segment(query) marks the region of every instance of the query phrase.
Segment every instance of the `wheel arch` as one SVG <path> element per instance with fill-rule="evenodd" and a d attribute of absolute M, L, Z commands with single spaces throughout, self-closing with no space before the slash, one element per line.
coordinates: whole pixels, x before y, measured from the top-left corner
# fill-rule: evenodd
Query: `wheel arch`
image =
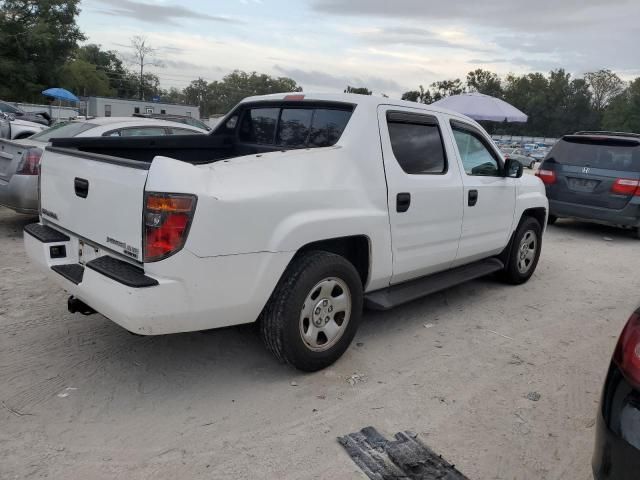
<path fill-rule="evenodd" d="M 547 215 L 548 213 L 546 207 L 533 207 L 523 210 L 523 211 L 518 222 L 512 232 L 508 244 L 498 256 L 499 259 L 506 265 L 509 260 L 512 247 L 515 235 L 523 221 L 527 218 L 533 218 L 538 221 L 541 227 L 542 236 L 544 234 Z"/>
<path fill-rule="evenodd" d="M 292 262 L 298 257 L 303 254 L 310 251 L 326 251 L 343 257 L 353 264 L 359 274 L 362 281 L 363 288 L 365 288 L 369 279 L 371 270 L 371 240 L 367 235 L 361 234 L 324 239 L 308 243 L 299 248 L 291 261 Z"/>

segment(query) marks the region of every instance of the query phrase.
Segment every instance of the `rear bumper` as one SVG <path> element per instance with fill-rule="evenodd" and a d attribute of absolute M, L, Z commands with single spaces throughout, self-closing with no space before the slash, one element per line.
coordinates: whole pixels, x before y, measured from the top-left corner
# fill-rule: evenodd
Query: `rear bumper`
<path fill-rule="evenodd" d="M 549 208 L 550 214 L 559 217 L 568 217 L 588 221 L 612 225 L 619 225 L 631 227 L 636 227 L 640 226 L 640 197 L 635 197 L 628 203 L 626 207 L 620 210 L 616 210 L 570 203 L 549 199 Z"/>
<path fill-rule="evenodd" d="M 38 214 L 38 177 L 35 175 L 19 175 L 15 174 L 7 181 L 0 180 L 0 205 L 10 208 L 20 213 L 31 214 Z"/>
<path fill-rule="evenodd" d="M 51 242 L 45 243 L 25 230 L 24 243 L 28 256 L 52 280 L 91 308 L 133 333 L 145 335 L 154 335 L 211 329 L 255 321 L 292 256 L 286 253 L 263 253 L 200 258 L 185 250 L 163 261 L 144 265 L 142 276 L 151 281 L 144 285 L 123 281 L 122 277 L 110 273 L 109 269 L 91 268 L 89 261 L 80 275 L 58 268 L 63 265 L 74 265 L 73 271 L 78 261 L 78 239 L 68 233 L 68 241 Z M 51 247 L 64 245 L 68 256 L 64 258 L 51 258 Z"/>
<path fill-rule="evenodd" d="M 616 366 L 612 364 L 609 370 L 605 383 L 596 422 L 596 435 L 592 463 L 593 472 L 595 480 L 635 480 L 639 479 L 640 465 L 640 395 L 627 381 Z"/>

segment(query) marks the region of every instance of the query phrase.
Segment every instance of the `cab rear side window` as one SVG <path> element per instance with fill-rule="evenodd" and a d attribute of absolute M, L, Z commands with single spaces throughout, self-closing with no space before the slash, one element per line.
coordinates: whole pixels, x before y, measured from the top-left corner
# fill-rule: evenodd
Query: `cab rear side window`
<path fill-rule="evenodd" d="M 352 109 L 291 107 L 273 108 L 252 108 L 245 111 L 242 116 L 239 129 L 239 140 L 245 143 L 292 148 L 307 148 L 332 146 L 339 140 L 352 114 Z"/>
<path fill-rule="evenodd" d="M 394 156 L 403 171 L 409 174 L 444 174 L 447 170 L 447 162 L 442 137 L 436 117 L 398 112 L 390 112 L 387 116 L 388 129 Z"/>
<path fill-rule="evenodd" d="M 239 137 L 242 142 L 269 145 L 274 144 L 274 138 L 280 109 L 276 108 L 254 108 L 245 112 L 239 130 Z"/>

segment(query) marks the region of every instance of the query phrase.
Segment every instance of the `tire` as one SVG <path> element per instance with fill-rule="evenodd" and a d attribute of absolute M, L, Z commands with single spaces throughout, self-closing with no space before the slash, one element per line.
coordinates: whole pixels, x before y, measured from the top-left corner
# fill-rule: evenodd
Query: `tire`
<path fill-rule="evenodd" d="M 558 218 L 558 217 L 553 215 L 549 215 L 548 218 L 547 223 L 548 225 L 552 225 L 555 224 Z"/>
<path fill-rule="evenodd" d="M 532 170 L 534 169 L 536 161 L 535 160 L 530 163 L 528 168 Z"/>
<path fill-rule="evenodd" d="M 541 250 L 542 236 L 542 229 L 540 223 L 535 219 L 531 217 L 524 217 L 519 226 L 513 238 L 509 253 L 507 262 L 502 273 L 502 278 L 507 282 L 515 285 L 525 283 L 533 274 L 538 263 Z"/>
<path fill-rule="evenodd" d="M 342 256 L 322 251 L 311 251 L 298 255 L 287 268 L 262 312 L 259 320 L 260 332 L 267 349 L 280 360 L 302 371 L 313 372 L 329 366 L 342 356 L 352 341 L 361 320 L 363 300 L 363 290 L 361 278 L 353 265 Z"/>

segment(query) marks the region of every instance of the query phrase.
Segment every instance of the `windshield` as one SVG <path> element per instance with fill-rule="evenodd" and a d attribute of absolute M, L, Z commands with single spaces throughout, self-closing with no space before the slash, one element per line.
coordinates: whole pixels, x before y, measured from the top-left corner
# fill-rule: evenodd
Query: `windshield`
<path fill-rule="evenodd" d="M 21 113 L 20 109 L 9 104 L 5 102 L 0 102 L 0 112 L 7 113 L 13 113 L 11 114 Z"/>
<path fill-rule="evenodd" d="M 583 138 L 563 139 L 558 142 L 549 155 L 547 161 L 551 161 L 557 164 L 606 169 L 611 170 L 640 172 L 640 147 L 635 142 L 613 139 L 597 139 L 587 137 Z"/>
<path fill-rule="evenodd" d="M 30 138 L 38 141 L 47 142 L 53 138 L 63 138 L 74 137 L 81 133 L 98 126 L 96 124 L 85 122 L 63 122 L 57 124 L 52 127 L 34 135 Z"/>

